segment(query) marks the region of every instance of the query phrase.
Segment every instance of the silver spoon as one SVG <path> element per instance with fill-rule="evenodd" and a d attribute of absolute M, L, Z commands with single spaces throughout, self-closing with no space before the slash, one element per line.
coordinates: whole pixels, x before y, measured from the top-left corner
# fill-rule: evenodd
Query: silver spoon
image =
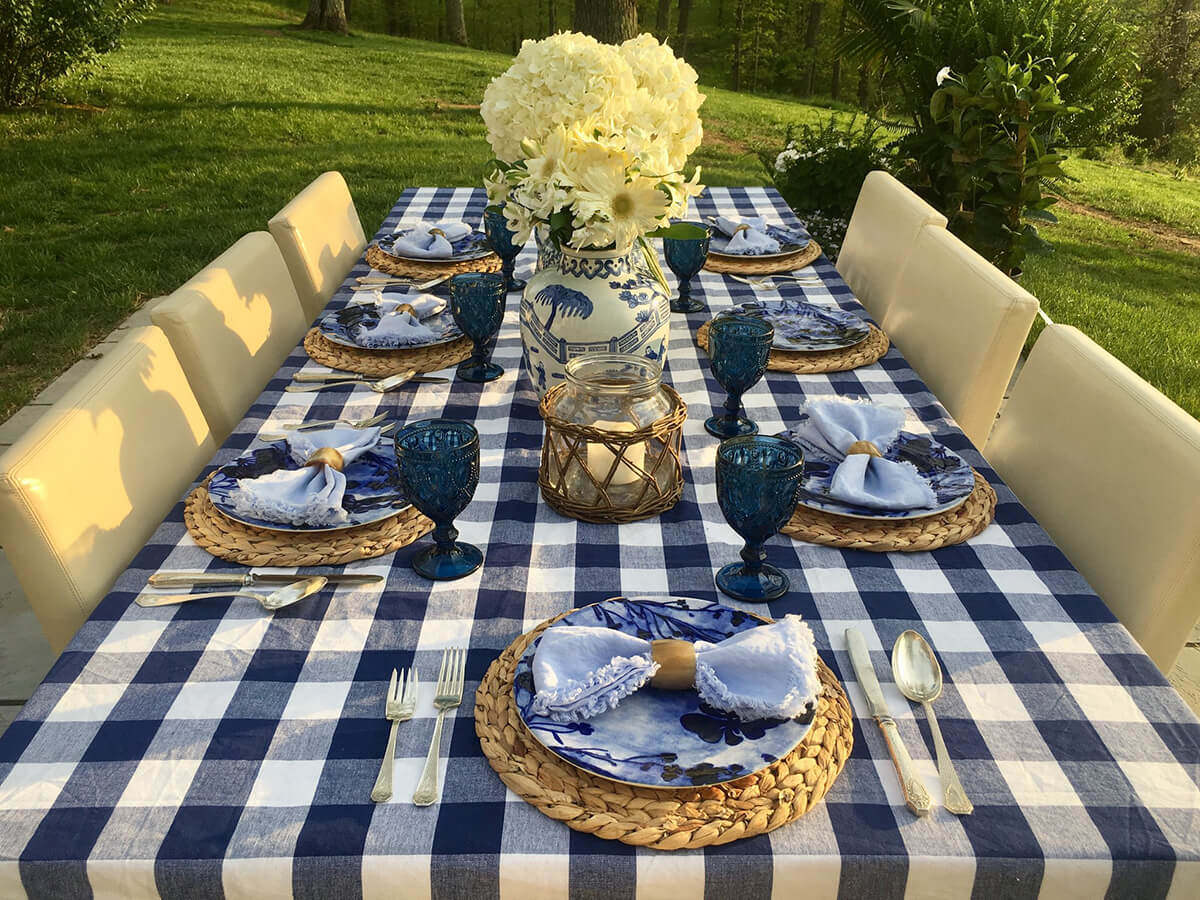
<path fill-rule="evenodd" d="M 265 610 L 272 612 L 293 604 L 321 590 L 327 583 L 328 579 L 324 576 L 313 576 L 286 585 L 267 595 L 242 590 L 217 592 L 139 596 L 134 601 L 139 605 L 145 607 L 155 607 L 178 604 L 198 599 L 207 599 L 239 596 L 257 600 Z"/>
<path fill-rule="evenodd" d="M 317 391 L 336 386 L 362 384 L 376 392 L 382 393 L 390 391 L 399 387 L 411 380 L 415 373 L 413 370 L 407 370 L 376 381 L 364 381 L 353 379 L 315 383 L 291 383 L 284 388 L 286 392 L 304 392 Z"/>
<path fill-rule="evenodd" d="M 965 793 L 950 757 L 931 704 L 940 696 L 943 686 L 942 673 L 931 647 L 919 633 L 907 629 L 898 638 L 893 648 L 891 661 L 897 687 L 910 700 L 923 705 L 934 741 L 940 778 L 944 789 L 944 803 L 947 810 L 959 816 L 973 813 L 973 805 Z"/>

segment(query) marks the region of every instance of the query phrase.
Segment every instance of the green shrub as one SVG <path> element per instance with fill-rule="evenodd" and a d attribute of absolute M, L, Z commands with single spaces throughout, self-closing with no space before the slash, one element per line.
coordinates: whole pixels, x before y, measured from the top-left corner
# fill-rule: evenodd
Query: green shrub
<path fill-rule="evenodd" d="M 12 107 L 32 104 L 38 101 L 52 82 L 74 68 L 90 63 L 99 56 L 118 48 L 122 29 L 139 21 L 154 4 L 154 0 L 0 0 L 0 107 Z"/>

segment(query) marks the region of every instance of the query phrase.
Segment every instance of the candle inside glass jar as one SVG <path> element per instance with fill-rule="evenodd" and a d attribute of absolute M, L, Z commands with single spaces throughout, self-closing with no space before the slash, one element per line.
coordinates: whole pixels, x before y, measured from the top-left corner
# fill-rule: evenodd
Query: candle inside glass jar
<path fill-rule="evenodd" d="M 637 482 L 642 477 L 630 465 L 645 469 L 645 447 L 644 442 L 627 446 L 622 455 L 622 460 L 608 482 L 610 486 L 622 486 Z M 616 455 L 605 444 L 588 443 L 587 448 L 587 466 L 592 476 L 601 484 L 613 466 Z M 606 421 L 602 420 L 591 423 L 597 429 L 613 432 L 631 432 L 636 430 L 636 426 L 631 422 L 623 421 Z"/>

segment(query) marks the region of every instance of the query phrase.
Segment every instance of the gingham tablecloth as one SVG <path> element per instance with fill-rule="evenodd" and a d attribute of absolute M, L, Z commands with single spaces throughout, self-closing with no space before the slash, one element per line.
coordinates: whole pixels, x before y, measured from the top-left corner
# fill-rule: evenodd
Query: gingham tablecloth
<path fill-rule="evenodd" d="M 901 732 L 939 806 L 921 821 L 905 809 L 891 761 L 874 721 L 857 718 L 853 755 L 823 803 L 795 823 L 759 837 L 699 852 L 655 853 L 573 832 L 510 795 L 485 762 L 474 733 L 471 695 L 490 662 L 516 637 L 550 615 L 615 595 L 682 595 L 717 600 L 712 575 L 741 549 L 715 502 L 714 441 L 701 424 L 724 396 L 691 338 L 706 314 L 673 317 L 666 377 L 691 407 L 683 441 L 686 488 L 679 506 L 657 519 L 618 527 L 578 523 L 555 514 L 539 498 L 536 480 L 542 429 L 533 392 L 521 369 L 515 293 L 494 356 L 507 372 L 493 384 L 414 385 L 383 396 L 361 388 L 289 395 L 282 390 L 296 370 L 315 367 L 298 347 L 214 460 L 225 463 L 283 422 L 390 411 L 401 422 L 439 416 L 473 420 L 481 434 L 481 480 L 474 501 L 457 521 L 463 538 L 485 549 L 484 569 L 461 581 L 431 584 L 407 567 L 413 548 L 347 568 L 387 575 L 386 585 L 336 589 L 271 616 L 250 599 L 142 609 L 131 601 L 155 570 L 238 568 L 211 558 L 187 537 L 178 505 L 79 633 L 0 742 L 0 896 L 329 897 L 805 897 L 1197 897 L 1200 893 L 1200 723 L 962 434 L 895 348 L 877 365 L 824 377 L 770 373 L 744 400 L 765 434 L 781 430 L 809 397 L 857 396 L 910 409 L 909 430 L 927 430 L 968 458 L 997 488 L 996 523 L 969 543 L 927 554 L 845 552 L 776 537 L 769 558 L 789 571 L 793 589 L 768 614 L 800 613 L 812 624 L 821 654 L 843 681 L 858 717 L 866 710 L 843 644 L 847 625 L 862 629 Z M 960 819 L 943 810 L 927 724 L 891 683 L 890 647 L 907 627 L 929 635 L 947 670 L 937 715 L 976 812 Z M 446 723 L 440 803 L 419 809 L 410 802 L 433 728 L 432 689 L 443 646 L 469 644 L 466 703 Z M 382 702 L 392 668 L 414 665 L 423 689 L 416 719 L 399 726 L 393 801 L 377 805 L 368 800 L 387 735 Z M 484 201 L 478 189 L 406 190 L 386 222 L 480 216 Z M 766 189 L 712 189 L 698 208 L 794 219 L 777 193 Z M 753 288 L 704 272 L 697 293 L 714 309 L 754 295 Z M 814 266 L 827 285 L 809 298 L 861 309 L 824 258 Z M 534 258 L 529 248 L 518 269 L 528 275 Z"/>

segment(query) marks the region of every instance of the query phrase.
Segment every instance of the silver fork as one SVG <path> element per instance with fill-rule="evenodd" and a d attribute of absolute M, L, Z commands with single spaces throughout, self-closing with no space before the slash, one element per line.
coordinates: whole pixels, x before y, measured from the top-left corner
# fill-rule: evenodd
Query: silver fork
<path fill-rule="evenodd" d="M 438 710 L 438 716 L 430 746 L 422 773 L 413 797 L 414 804 L 420 806 L 432 805 L 438 798 L 438 765 L 442 727 L 445 712 L 460 705 L 463 695 L 467 649 L 451 647 L 444 651 L 433 704 Z"/>
<path fill-rule="evenodd" d="M 391 721 L 390 732 L 385 752 L 377 778 L 371 793 L 371 799 L 375 802 L 384 802 L 391 798 L 394 764 L 395 742 L 399 723 L 411 719 L 414 715 L 417 698 L 417 680 L 413 669 L 406 669 L 398 684 L 398 670 L 393 669 L 385 704 L 385 718 Z"/>

